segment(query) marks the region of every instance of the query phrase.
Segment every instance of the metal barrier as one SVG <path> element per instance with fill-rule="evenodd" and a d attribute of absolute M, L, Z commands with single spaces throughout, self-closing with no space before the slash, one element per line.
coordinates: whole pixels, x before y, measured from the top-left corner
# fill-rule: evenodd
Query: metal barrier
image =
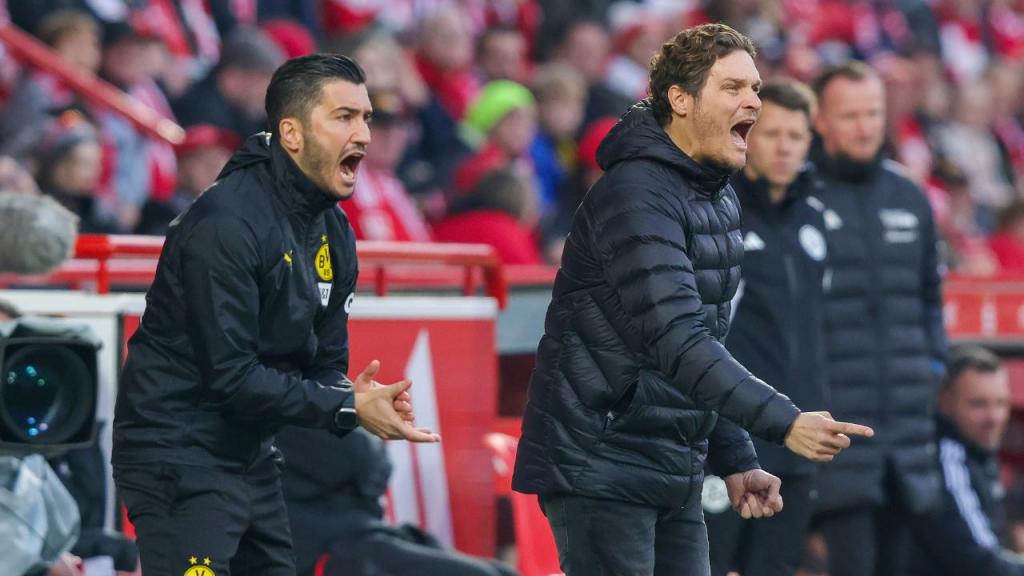
<path fill-rule="evenodd" d="M 449 270 L 438 273 L 437 267 L 463 267 L 461 286 L 463 295 L 475 294 L 478 283 L 476 271 L 480 270 L 486 294 L 496 299 L 500 308 L 506 306 L 508 290 L 503 268 L 492 246 L 477 244 L 406 243 L 361 241 L 357 243 L 357 254 L 361 267 L 372 272 L 375 293 L 380 296 L 387 295 L 394 268 L 398 268 L 403 283 L 425 284 L 431 278 L 439 285 L 451 285 L 453 278 Z M 144 287 L 151 283 L 155 274 L 157 261 L 163 246 L 164 237 L 124 235 L 80 235 L 77 240 L 75 257 L 50 274 L 39 276 L 0 275 L 0 287 L 23 285 L 54 285 L 82 289 L 91 283 L 100 294 L 109 293 L 113 286 Z M 403 265 L 414 267 L 402 270 Z"/>
<path fill-rule="evenodd" d="M 165 118 L 149 107 L 112 85 L 98 78 L 94 74 L 77 69 L 68 64 L 45 44 L 10 23 L 2 23 L 0 27 L 0 41 L 5 45 L 12 56 L 33 67 L 56 75 L 73 90 L 95 105 L 107 108 L 124 117 L 146 134 L 173 144 L 179 144 L 184 138 L 184 129 L 170 119 Z"/>

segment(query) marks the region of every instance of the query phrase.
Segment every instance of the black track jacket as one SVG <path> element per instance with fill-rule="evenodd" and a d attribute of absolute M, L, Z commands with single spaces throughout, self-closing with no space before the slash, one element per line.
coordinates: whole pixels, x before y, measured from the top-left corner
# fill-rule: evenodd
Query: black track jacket
<path fill-rule="evenodd" d="M 338 204 L 305 177 L 283 149 L 266 134 L 251 136 L 226 166 L 215 183 L 170 228 L 139 329 L 131 339 L 116 404 L 113 441 L 115 466 L 161 461 L 244 469 L 273 454 L 272 435 L 283 424 L 333 429 L 333 418 L 339 407 L 352 405 L 354 394 L 338 385 L 347 379 L 348 357 L 347 318 L 357 274 L 354 234 Z"/>
<path fill-rule="evenodd" d="M 827 252 L 822 204 L 820 200 L 821 184 L 812 165 L 808 164 L 789 187 L 783 200 L 776 205 L 771 202 L 767 182 L 749 180 L 741 171 L 730 180 L 742 205 L 742 228 L 744 236 L 744 256 L 741 281 L 733 302 L 733 317 L 726 346 L 736 359 L 754 374 L 791 398 L 804 411 L 824 410 L 826 383 L 823 313 L 823 282 Z M 776 475 L 813 474 L 818 465 L 780 446 L 754 439 L 755 446 L 762 468 Z"/>

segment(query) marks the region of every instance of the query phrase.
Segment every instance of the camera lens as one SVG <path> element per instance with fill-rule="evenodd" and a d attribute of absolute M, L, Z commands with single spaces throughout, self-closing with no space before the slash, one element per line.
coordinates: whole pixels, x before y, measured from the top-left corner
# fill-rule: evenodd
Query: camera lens
<path fill-rule="evenodd" d="M 61 443 L 76 434 L 94 407 L 94 399 L 91 394 L 91 375 L 81 357 L 64 346 L 28 345 L 12 351 L 4 365 L 0 385 L 0 420 L 6 429 L 20 441 L 33 444 Z"/>

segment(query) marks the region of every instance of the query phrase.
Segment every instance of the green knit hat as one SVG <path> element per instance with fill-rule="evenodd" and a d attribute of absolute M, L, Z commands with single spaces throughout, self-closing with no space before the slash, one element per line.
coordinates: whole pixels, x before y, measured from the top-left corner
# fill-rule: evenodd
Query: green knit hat
<path fill-rule="evenodd" d="M 461 125 L 462 136 L 471 144 L 477 146 L 483 142 L 493 127 L 498 123 L 512 110 L 535 106 L 535 100 L 529 89 L 518 83 L 508 80 L 495 80 L 486 84 L 470 106 Z"/>

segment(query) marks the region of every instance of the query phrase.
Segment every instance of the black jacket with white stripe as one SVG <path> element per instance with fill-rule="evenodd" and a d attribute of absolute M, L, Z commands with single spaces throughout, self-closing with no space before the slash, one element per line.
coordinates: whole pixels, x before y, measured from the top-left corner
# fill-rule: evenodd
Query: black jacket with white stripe
<path fill-rule="evenodd" d="M 927 520 L 927 537 L 919 540 L 914 574 L 921 576 L 960 576 L 968 574 L 991 576 L 1024 576 L 1024 559 L 1002 549 L 1000 542 L 1004 527 L 1003 492 L 996 455 L 962 438 L 952 423 L 940 416 L 937 423 L 939 438 L 939 453 L 944 487 L 942 508 L 937 517 Z"/>
<path fill-rule="evenodd" d="M 744 246 L 741 282 L 733 301 L 733 317 L 726 346 L 736 359 L 755 375 L 791 398 L 804 411 L 824 410 L 825 397 L 825 358 L 823 324 L 823 281 L 827 251 L 824 233 L 823 205 L 819 199 L 821 184 L 812 165 L 808 164 L 789 187 L 780 203 L 772 203 L 766 180 L 752 181 L 741 172 L 733 176 L 731 182 L 741 203 Z M 776 475 L 806 475 L 815 473 L 816 464 L 780 446 L 754 438 L 754 443 L 762 468 Z"/>
<path fill-rule="evenodd" d="M 529 394 L 512 487 L 526 493 L 582 495 L 664 507 L 685 505 L 701 489 L 705 456 L 710 454 L 714 472 L 724 475 L 757 467 L 757 458 L 745 430 L 780 444 L 799 412 L 790 400 L 751 374 L 720 344 L 728 330 L 730 303 L 738 284 L 743 253 L 739 204 L 725 173 L 697 164 L 674 144 L 646 105 L 637 105 L 627 113 L 600 146 L 597 158 L 606 172 L 587 195 L 575 216 L 554 287 Z"/>

